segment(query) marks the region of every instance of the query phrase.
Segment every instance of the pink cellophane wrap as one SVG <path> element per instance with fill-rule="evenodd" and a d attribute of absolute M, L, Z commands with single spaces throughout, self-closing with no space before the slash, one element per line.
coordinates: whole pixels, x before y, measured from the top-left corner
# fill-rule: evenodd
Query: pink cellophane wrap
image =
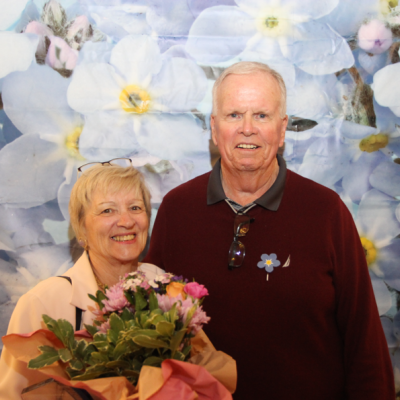
<path fill-rule="evenodd" d="M 26 369 L 26 375 L 42 373 L 44 380 L 50 377 L 65 385 L 87 390 L 95 400 L 174 400 L 178 399 L 187 400 L 198 399 L 229 400 L 236 387 L 236 362 L 228 355 L 215 349 L 204 332 L 200 331 L 192 341 L 192 356 L 188 363 L 175 360 L 165 360 L 162 364 L 162 368 L 143 366 L 137 388 L 132 385 L 123 377 L 103 378 L 84 381 L 70 381 L 67 374 L 63 363 L 57 362 L 50 366 L 35 370 Z M 38 347 L 43 345 L 52 346 L 58 349 L 63 348 L 62 344 L 53 333 L 47 330 L 42 329 L 29 334 L 10 334 L 2 338 L 4 345 L 14 357 L 26 364 L 40 354 Z M 76 339 L 91 338 L 85 331 L 79 331 L 75 333 Z"/>

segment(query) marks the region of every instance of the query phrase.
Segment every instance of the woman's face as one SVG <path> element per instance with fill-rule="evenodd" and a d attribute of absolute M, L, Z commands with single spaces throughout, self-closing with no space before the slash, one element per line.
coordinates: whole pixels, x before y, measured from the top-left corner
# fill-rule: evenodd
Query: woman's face
<path fill-rule="evenodd" d="M 142 195 L 131 191 L 126 191 L 104 194 L 99 191 L 95 191 L 92 197 L 91 203 L 86 212 L 84 223 L 84 229 L 89 249 L 90 258 L 94 265 L 99 266 L 103 266 L 127 264 L 137 265 L 139 256 L 145 246 L 147 238 L 149 223 L 143 200 Z"/>

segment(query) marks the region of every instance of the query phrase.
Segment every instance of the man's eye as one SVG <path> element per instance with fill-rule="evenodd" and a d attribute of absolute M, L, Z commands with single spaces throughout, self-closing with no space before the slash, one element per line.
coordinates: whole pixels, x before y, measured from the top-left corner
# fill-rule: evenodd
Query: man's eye
<path fill-rule="evenodd" d="M 261 113 L 260 115 L 259 113 L 259 118 L 262 119 L 266 118 L 268 116 L 265 114 Z"/>

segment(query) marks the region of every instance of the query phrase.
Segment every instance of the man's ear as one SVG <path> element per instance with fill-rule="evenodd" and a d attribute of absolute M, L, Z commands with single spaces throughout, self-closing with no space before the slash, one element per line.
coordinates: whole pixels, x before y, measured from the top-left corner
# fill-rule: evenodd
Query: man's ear
<path fill-rule="evenodd" d="M 210 122 L 211 130 L 211 134 L 213 142 L 216 145 L 214 146 L 218 146 L 217 139 L 216 131 L 215 126 L 215 116 L 213 115 L 211 115 Z"/>
<path fill-rule="evenodd" d="M 280 135 L 279 147 L 281 147 L 284 145 L 286 130 L 288 122 L 288 116 L 286 115 L 282 120 L 281 130 Z"/>

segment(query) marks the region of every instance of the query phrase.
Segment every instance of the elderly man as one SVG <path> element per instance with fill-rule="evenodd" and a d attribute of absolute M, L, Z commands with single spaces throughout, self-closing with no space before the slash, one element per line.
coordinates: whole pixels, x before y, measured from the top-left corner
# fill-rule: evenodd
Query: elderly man
<path fill-rule="evenodd" d="M 212 319 L 205 330 L 216 347 L 235 358 L 238 366 L 238 387 L 233 399 L 302 400 L 372 400 L 395 399 L 392 369 L 375 302 L 362 246 L 350 214 L 336 193 L 286 169 L 285 161 L 276 152 L 284 141 L 287 118 L 285 114 L 285 85 L 280 75 L 263 64 L 242 62 L 227 68 L 216 82 L 213 90 L 212 137 L 222 156 L 211 172 L 196 178 L 171 191 L 164 199 L 157 216 L 147 260 L 166 270 L 195 279 L 207 287 L 210 294 L 203 305 Z"/>

